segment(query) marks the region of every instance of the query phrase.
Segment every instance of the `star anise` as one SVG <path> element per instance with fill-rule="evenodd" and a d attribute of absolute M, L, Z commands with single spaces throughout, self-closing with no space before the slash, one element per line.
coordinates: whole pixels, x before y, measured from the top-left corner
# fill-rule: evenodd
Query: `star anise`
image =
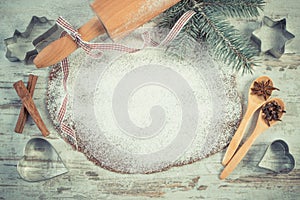
<path fill-rule="evenodd" d="M 273 90 L 279 90 L 279 89 L 274 87 L 271 85 L 271 81 L 269 80 L 268 79 L 265 83 L 264 81 L 259 82 L 255 81 L 253 85 L 255 87 L 251 88 L 252 93 L 250 94 L 254 94 L 259 96 L 263 96 L 265 101 L 266 99 L 267 101 L 267 99 L 271 94 Z"/>
<path fill-rule="evenodd" d="M 280 105 L 275 101 L 272 101 L 263 106 L 262 110 L 263 114 L 262 115 L 264 119 L 264 120 L 269 127 L 270 125 L 270 121 L 274 120 L 277 121 L 281 121 L 280 116 L 281 118 L 282 113 L 286 113 L 286 111 L 282 109 Z"/>

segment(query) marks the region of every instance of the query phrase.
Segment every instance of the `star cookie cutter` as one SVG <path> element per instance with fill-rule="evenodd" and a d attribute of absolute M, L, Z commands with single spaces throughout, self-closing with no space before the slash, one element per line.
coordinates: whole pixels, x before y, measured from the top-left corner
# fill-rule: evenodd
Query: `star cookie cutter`
<path fill-rule="evenodd" d="M 295 160 L 291 153 L 289 152 L 289 148 L 287 143 L 285 141 L 281 140 L 275 140 L 267 149 L 263 157 L 259 163 L 258 166 L 262 168 L 270 170 L 277 173 L 288 173 L 290 172 L 294 169 L 295 165 Z"/>
<path fill-rule="evenodd" d="M 34 40 L 36 44 L 40 42 L 35 40 L 37 39 L 39 40 L 44 39 L 39 37 L 40 35 L 44 33 L 49 29 L 55 24 L 55 20 L 49 20 L 45 17 L 41 17 L 33 16 L 29 24 L 24 32 L 21 32 L 17 30 L 16 29 L 12 37 L 3 40 L 7 48 L 6 57 L 9 61 L 13 62 L 20 61 L 24 61 L 25 64 L 31 64 L 33 60 L 38 53 L 34 43 L 33 42 Z"/>
<path fill-rule="evenodd" d="M 285 50 L 285 45 L 296 36 L 286 30 L 286 20 L 285 18 L 278 21 L 274 21 L 265 15 L 262 21 L 261 27 L 253 32 L 251 37 L 253 41 L 259 45 L 260 51 L 264 53 L 268 53 L 276 58 L 279 58 L 284 54 Z"/>

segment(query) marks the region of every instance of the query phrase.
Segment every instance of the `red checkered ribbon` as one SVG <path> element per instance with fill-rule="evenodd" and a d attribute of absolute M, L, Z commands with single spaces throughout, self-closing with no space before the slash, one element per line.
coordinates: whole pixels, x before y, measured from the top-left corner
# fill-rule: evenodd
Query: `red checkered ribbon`
<path fill-rule="evenodd" d="M 191 10 L 183 14 L 180 18 L 175 24 L 169 33 L 166 37 L 159 45 L 160 46 L 165 46 L 169 44 L 169 43 L 175 39 L 182 29 L 190 19 L 194 16 L 195 12 Z"/>
<path fill-rule="evenodd" d="M 181 16 L 181 17 L 175 24 L 163 41 L 160 43 L 155 42 L 150 36 L 149 32 L 144 32 L 142 35 L 144 42 L 143 48 L 133 48 L 123 45 L 115 43 L 92 43 L 81 40 L 81 36 L 73 26 L 60 16 L 57 20 L 56 23 L 66 31 L 61 34 L 61 37 L 66 36 L 64 35 L 69 34 L 77 44 L 80 47 L 90 56 L 94 58 L 100 58 L 104 51 L 111 50 L 127 53 L 130 53 L 138 51 L 148 46 L 154 47 L 159 46 L 164 46 L 168 45 L 172 41 L 173 41 L 180 32 L 186 23 L 192 18 L 195 13 L 194 11 L 188 11 Z M 68 58 L 65 58 L 60 62 L 63 74 L 63 84 L 65 95 L 58 113 L 57 119 L 60 124 L 61 131 L 71 138 L 72 138 L 74 144 L 76 148 L 78 148 L 75 130 L 67 123 L 65 119 L 65 115 L 67 110 L 68 98 L 68 93 L 67 82 L 69 74 L 69 69 Z M 97 52 L 93 52 L 94 49 Z"/>

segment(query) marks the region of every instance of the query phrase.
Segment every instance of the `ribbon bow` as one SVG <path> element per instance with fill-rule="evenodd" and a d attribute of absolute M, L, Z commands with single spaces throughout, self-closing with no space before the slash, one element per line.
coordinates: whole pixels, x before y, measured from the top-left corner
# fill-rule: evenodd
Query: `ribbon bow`
<path fill-rule="evenodd" d="M 80 47 L 90 56 L 94 58 L 100 58 L 105 50 L 113 50 L 117 51 L 130 53 L 138 51 L 142 49 L 147 46 L 151 46 L 153 47 L 160 46 L 165 46 L 172 42 L 180 32 L 186 23 L 192 18 L 195 12 L 191 10 L 183 14 L 180 18 L 175 24 L 166 37 L 162 42 L 158 43 L 153 40 L 150 36 L 148 32 L 144 32 L 142 35 L 144 42 L 143 48 L 133 48 L 125 46 L 120 44 L 114 43 L 93 43 L 87 42 L 82 40 L 81 36 L 75 28 L 68 22 L 63 18 L 59 17 L 56 22 L 59 26 L 63 28 L 65 32 L 61 33 L 61 37 L 67 34 L 69 34 L 77 44 Z M 68 102 L 68 96 L 67 83 L 69 72 L 69 68 L 68 59 L 66 58 L 61 61 L 61 66 L 63 74 L 63 83 L 65 94 L 66 92 L 64 99 L 60 108 L 58 114 L 57 118 L 60 124 L 60 128 L 63 133 L 69 136 L 73 141 L 74 146 L 75 145 L 76 149 L 78 148 L 75 130 L 64 120 Z M 92 50 L 96 50 L 99 51 L 93 54 Z"/>
<path fill-rule="evenodd" d="M 89 55 L 95 58 L 98 58 L 102 56 L 102 51 L 109 50 L 115 50 L 117 51 L 130 53 L 138 51 L 144 48 L 135 48 L 127 47 L 127 46 L 115 43 L 93 43 L 87 42 L 82 40 L 81 36 L 75 28 L 67 21 L 63 18 L 59 17 L 56 22 L 59 26 L 63 28 L 66 33 L 70 35 L 77 44 L 79 46 Z M 144 41 L 144 47 L 147 46 L 164 46 L 168 45 L 171 41 L 173 41 L 180 32 L 184 26 L 190 19 L 195 13 L 194 11 L 190 10 L 183 14 L 180 18 L 175 24 L 166 37 L 160 44 L 156 42 L 151 39 L 148 32 L 146 32 L 142 34 Z M 98 50 L 99 52 L 95 54 L 91 52 L 93 50 Z"/>

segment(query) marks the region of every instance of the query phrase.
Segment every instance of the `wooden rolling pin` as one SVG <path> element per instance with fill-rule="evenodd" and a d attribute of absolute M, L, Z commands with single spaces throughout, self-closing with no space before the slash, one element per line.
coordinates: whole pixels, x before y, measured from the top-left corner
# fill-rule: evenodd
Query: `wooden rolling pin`
<path fill-rule="evenodd" d="M 92 19 L 80 28 L 79 27 L 78 31 L 84 41 L 89 41 L 98 36 L 106 32 L 113 40 L 123 37 L 138 27 L 144 24 L 164 11 L 179 2 L 181 0 L 96 0 L 91 6 L 97 16 Z M 65 36 L 53 42 L 46 47 L 38 54 L 34 60 L 34 64 L 39 68 L 50 66 L 60 61 L 77 49 L 77 45 L 70 36 Z M 100 19 L 100 23 L 98 19 Z"/>

